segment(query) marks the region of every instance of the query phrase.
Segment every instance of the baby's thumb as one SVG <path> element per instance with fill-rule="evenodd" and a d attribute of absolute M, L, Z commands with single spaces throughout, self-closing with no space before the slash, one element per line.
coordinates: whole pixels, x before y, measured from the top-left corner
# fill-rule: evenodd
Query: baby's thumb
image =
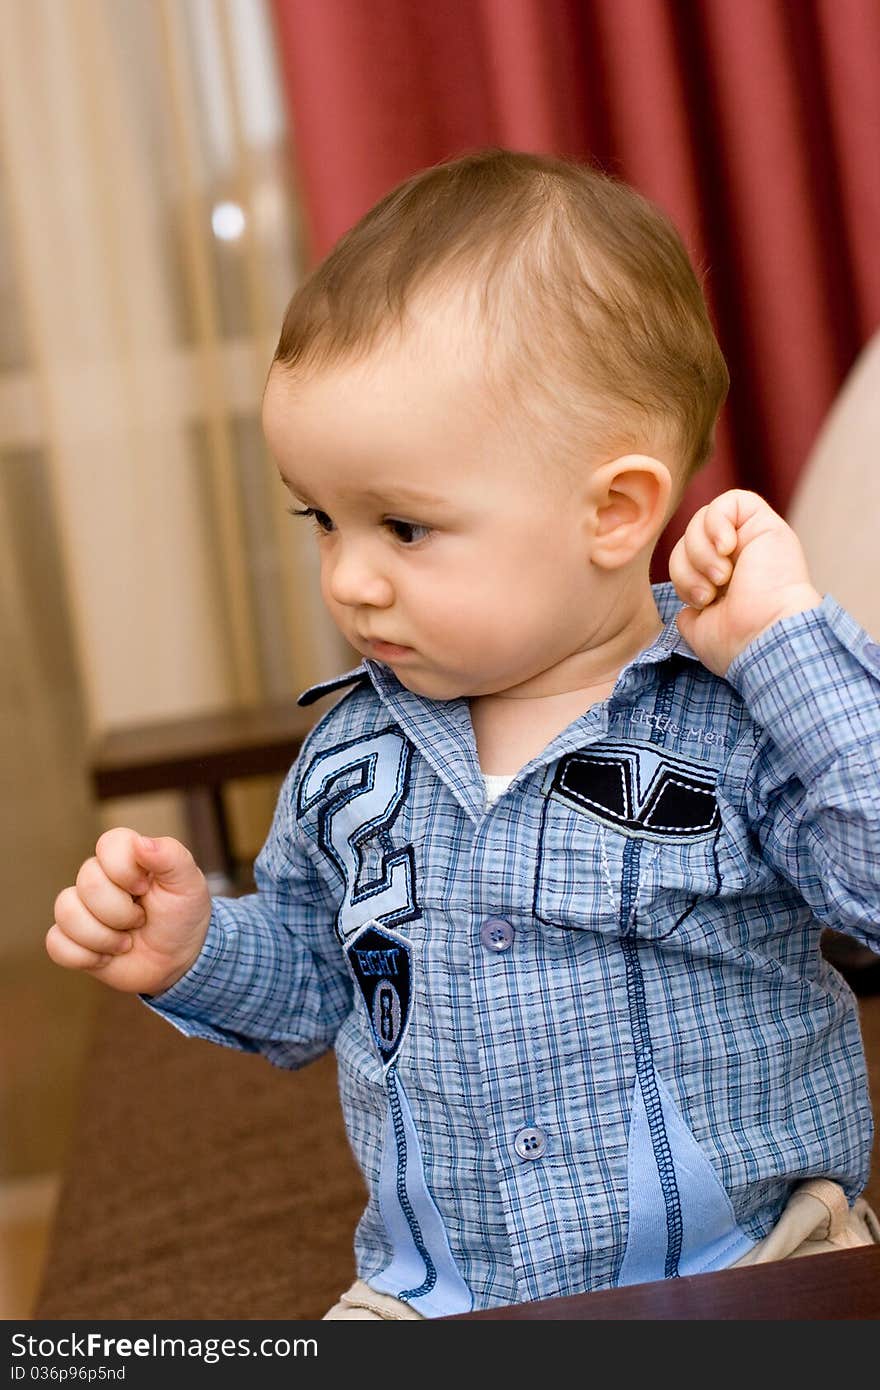
<path fill-rule="evenodd" d="M 203 877 L 189 850 L 175 838 L 166 836 L 154 839 L 138 835 L 136 842 L 136 854 L 138 862 L 150 875 L 153 881 L 170 890 L 185 892 L 203 886 Z"/>

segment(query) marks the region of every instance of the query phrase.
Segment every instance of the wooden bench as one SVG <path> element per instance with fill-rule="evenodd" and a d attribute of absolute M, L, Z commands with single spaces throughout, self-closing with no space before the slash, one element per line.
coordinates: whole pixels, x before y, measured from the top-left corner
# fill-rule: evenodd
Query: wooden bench
<path fill-rule="evenodd" d="M 773 1320 L 876 1320 L 880 1314 L 880 1247 L 875 1246 L 749 1267 L 552 1299 L 458 1316 L 447 1320 Z"/>

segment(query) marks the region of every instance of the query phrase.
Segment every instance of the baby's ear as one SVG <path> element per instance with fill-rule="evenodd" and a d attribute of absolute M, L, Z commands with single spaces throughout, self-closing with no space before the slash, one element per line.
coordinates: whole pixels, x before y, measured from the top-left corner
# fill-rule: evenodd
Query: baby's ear
<path fill-rule="evenodd" d="M 593 528 L 591 560 L 602 568 L 613 569 L 622 567 L 655 543 L 665 523 L 673 485 L 669 467 L 655 457 L 630 453 L 597 467 L 589 480 L 589 489 Z"/>

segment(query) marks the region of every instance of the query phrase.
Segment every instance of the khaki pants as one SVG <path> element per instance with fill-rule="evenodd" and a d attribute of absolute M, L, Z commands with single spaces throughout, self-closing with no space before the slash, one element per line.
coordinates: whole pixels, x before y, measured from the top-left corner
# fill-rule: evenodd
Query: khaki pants
<path fill-rule="evenodd" d="M 851 1209 L 839 1184 L 826 1179 L 811 1179 L 796 1187 L 775 1227 L 745 1255 L 734 1263 L 738 1267 L 880 1243 L 880 1221 L 864 1199 L 859 1198 Z M 389 1295 L 375 1291 L 362 1281 L 358 1280 L 324 1316 L 328 1319 L 397 1320 L 421 1319 L 422 1315 L 405 1303 Z"/>

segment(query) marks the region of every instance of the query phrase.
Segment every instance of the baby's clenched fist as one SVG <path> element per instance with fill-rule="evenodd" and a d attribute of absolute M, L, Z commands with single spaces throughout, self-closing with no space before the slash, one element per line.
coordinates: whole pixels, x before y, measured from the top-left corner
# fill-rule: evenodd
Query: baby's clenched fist
<path fill-rule="evenodd" d="M 183 976 L 199 956 L 211 917 L 211 898 L 207 883 L 187 847 L 169 836 L 152 841 L 125 827 L 103 833 L 96 846 L 95 856 L 83 862 L 74 885 L 64 889 L 55 901 L 55 921 L 46 936 L 46 950 L 53 961 L 66 968 L 88 971 L 118 991 L 159 994 Z"/>
<path fill-rule="evenodd" d="M 733 661 L 755 639 L 780 620 L 822 605 L 823 595 L 812 586 L 804 551 L 795 533 L 758 493 L 734 488 L 723 493 L 697 511 L 670 555 L 669 572 L 677 593 L 687 606 L 675 615 L 678 629 L 701 662 L 718 676 L 724 677 Z"/>

